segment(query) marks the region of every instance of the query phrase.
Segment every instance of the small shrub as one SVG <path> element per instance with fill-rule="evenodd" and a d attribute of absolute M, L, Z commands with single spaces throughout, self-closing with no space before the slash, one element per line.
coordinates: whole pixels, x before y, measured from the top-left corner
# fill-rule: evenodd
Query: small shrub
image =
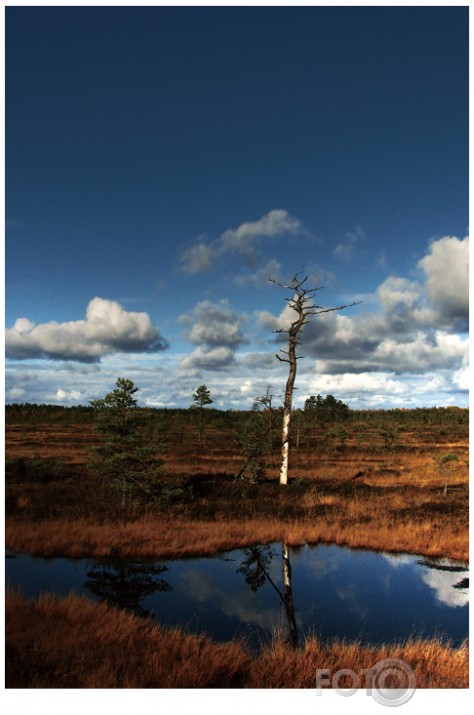
<path fill-rule="evenodd" d="M 17 457 L 6 457 L 5 462 L 5 477 L 7 483 L 21 483 L 25 482 L 44 483 L 64 479 L 67 475 L 67 468 L 65 462 L 59 459 L 45 459 L 36 454 L 32 459 L 25 456 Z"/>

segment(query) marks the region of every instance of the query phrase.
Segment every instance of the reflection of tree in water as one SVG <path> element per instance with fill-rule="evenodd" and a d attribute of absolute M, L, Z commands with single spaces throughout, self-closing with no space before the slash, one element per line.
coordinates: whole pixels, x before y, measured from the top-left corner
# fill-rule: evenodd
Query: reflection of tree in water
<path fill-rule="evenodd" d="M 454 572 L 465 572 L 469 570 L 467 566 L 455 564 L 450 564 L 440 563 L 436 561 L 430 561 L 427 559 L 422 559 L 417 561 L 418 564 L 427 567 L 427 568 L 441 571 Z"/>
<path fill-rule="evenodd" d="M 298 634 L 293 601 L 290 558 L 288 544 L 282 543 L 282 567 L 283 571 L 284 593 L 280 590 L 271 577 L 269 573 L 269 569 L 273 559 L 276 555 L 276 551 L 271 546 L 263 547 L 252 547 L 243 550 L 245 557 L 237 571 L 243 574 L 246 582 L 254 593 L 267 581 L 268 581 L 277 593 L 284 606 L 289 627 L 290 635 L 290 642 L 293 647 L 296 647 L 298 643 Z"/>
<path fill-rule="evenodd" d="M 173 589 L 163 578 L 156 578 L 169 569 L 164 565 L 141 562 L 128 562 L 119 560 L 96 562 L 91 570 L 87 572 L 87 580 L 83 587 L 105 601 L 113 605 L 133 612 L 141 616 L 150 616 L 151 612 L 141 607 L 141 601 L 146 597 L 156 592 L 168 592 Z"/>
<path fill-rule="evenodd" d="M 245 557 L 237 571 L 243 574 L 246 582 L 250 587 L 253 592 L 255 592 L 264 585 L 265 581 L 268 580 L 281 597 L 281 593 L 270 577 L 268 571 L 276 552 L 271 546 L 263 547 L 257 547 L 251 547 L 247 549 L 243 549 L 243 553 Z"/>

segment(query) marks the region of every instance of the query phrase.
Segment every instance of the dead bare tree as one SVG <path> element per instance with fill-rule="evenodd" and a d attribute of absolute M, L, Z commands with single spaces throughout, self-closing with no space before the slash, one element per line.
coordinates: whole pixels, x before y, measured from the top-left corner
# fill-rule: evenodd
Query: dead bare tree
<path fill-rule="evenodd" d="M 288 333 L 288 350 L 279 350 L 287 357 L 281 357 L 278 353 L 276 357 L 281 361 L 289 364 L 289 369 L 284 398 L 281 452 L 280 485 L 288 485 L 288 476 L 290 433 L 293 394 L 297 370 L 297 361 L 305 356 L 296 356 L 297 346 L 302 343 L 297 339 L 300 331 L 309 320 L 311 316 L 341 310 L 345 308 L 354 306 L 358 302 L 332 307 L 325 307 L 317 305 L 314 301 L 314 296 L 321 288 L 305 289 L 304 285 L 308 279 L 307 275 L 302 278 L 299 277 L 299 273 L 295 273 L 289 284 L 283 284 L 271 276 L 268 280 L 285 289 L 292 291 L 292 298 L 284 298 L 296 315 L 288 329 L 278 329 L 275 333 Z"/>
<path fill-rule="evenodd" d="M 261 406 L 268 414 L 268 429 L 270 446 L 273 447 L 273 429 L 275 408 L 273 406 L 273 402 L 275 395 L 272 391 L 272 386 L 267 384 L 266 392 L 262 395 L 256 398 L 253 405 L 253 409 L 258 411 Z"/>

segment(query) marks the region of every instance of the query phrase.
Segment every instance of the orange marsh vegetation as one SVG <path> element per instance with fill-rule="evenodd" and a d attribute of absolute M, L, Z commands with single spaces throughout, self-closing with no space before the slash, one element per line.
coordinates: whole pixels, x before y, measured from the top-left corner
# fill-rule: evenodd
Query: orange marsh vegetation
<path fill-rule="evenodd" d="M 333 542 L 355 547 L 401 551 L 468 560 L 468 434 L 467 411 L 422 410 L 405 424 L 406 414 L 359 415 L 342 423 L 318 426 L 303 413 L 297 417 L 290 460 L 290 484 L 285 488 L 278 486 L 278 445 L 266 457 L 266 477 L 258 484 L 233 479 L 244 459 L 236 437 L 240 423 L 245 424 L 246 414 L 228 415 L 215 411 L 206 418 L 200 445 L 194 423 L 195 415 L 185 411 L 156 413 L 157 431 L 165 434 L 169 446 L 164 456 L 164 481 L 183 490 L 184 498 L 158 508 L 131 500 L 125 511 L 118 506 L 116 494 L 86 467 L 88 450 L 96 439 L 87 411 L 82 423 L 74 410 L 59 410 L 58 423 L 39 407 L 27 418 L 26 406 L 7 416 L 6 430 L 7 476 L 6 497 L 6 545 L 12 549 L 46 555 L 93 556 L 112 554 L 165 557 L 204 554 L 259 543 L 282 540 L 290 544 Z M 440 461 L 446 454 L 457 457 L 444 468 Z"/>
<path fill-rule="evenodd" d="M 395 513 L 390 519 L 386 514 L 361 519 L 361 514 L 371 508 L 340 504 L 342 515 L 285 521 L 264 518 L 200 521 L 178 518 L 171 519 L 153 516 L 143 517 L 132 521 L 96 523 L 84 519 L 68 520 L 50 520 L 42 522 L 6 519 L 6 546 L 16 551 L 46 556 L 95 557 L 114 555 L 165 558 L 206 555 L 256 544 L 267 544 L 274 541 L 284 542 L 293 546 L 308 543 L 330 542 L 357 548 L 381 549 L 386 551 L 418 553 L 433 557 L 446 556 L 461 560 L 468 560 L 467 536 L 464 529 L 455 524 L 445 525 L 427 517 L 424 521 L 397 520 Z M 358 507 L 359 515 L 356 520 L 353 513 Z"/>
<path fill-rule="evenodd" d="M 316 668 L 327 668 L 332 673 L 344 668 L 354 671 L 364 685 L 364 671 L 384 658 L 398 658 L 407 663 L 415 672 L 417 688 L 468 688 L 468 651 L 466 643 L 456 649 L 438 639 L 428 641 L 412 640 L 391 646 L 367 647 L 357 643 L 336 642 L 323 644 L 314 638 L 308 638 L 300 649 L 295 650 L 277 638 L 259 654 L 252 653 L 243 642 L 215 643 L 205 637 L 186 633 L 176 628 L 165 629 L 146 620 L 103 603 L 96 603 L 74 595 L 62 598 L 47 594 L 31 601 L 25 600 L 17 592 L 9 591 L 6 598 L 6 688 L 314 688 Z M 337 687 L 352 687 L 352 681 L 346 683 L 341 680 Z"/>

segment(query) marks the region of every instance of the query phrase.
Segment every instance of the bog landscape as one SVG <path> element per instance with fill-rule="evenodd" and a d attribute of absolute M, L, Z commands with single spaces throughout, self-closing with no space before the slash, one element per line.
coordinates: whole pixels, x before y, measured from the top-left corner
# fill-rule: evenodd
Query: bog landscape
<path fill-rule="evenodd" d="M 44 698 L 48 715 L 96 712 L 100 696 L 140 711 L 144 696 L 159 711 L 183 701 L 193 713 L 204 701 L 210 715 L 216 690 L 234 688 L 218 711 L 242 713 L 241 699 L 265 699 L 264 710 L 276 715 L 299 710 L 298 697 L 323 708 L 330 700 L 400 706 L 421 689 L 462 713 L 469 710 L 469 437 L 469 8 L 467 3 L 354 5 L 342 2 L 277 5 L 160 3 L 124 6 L 80 2 L 64 6 L 9 3 L 5 10 L 5 521 L 6 643 L 5 712 L 23 715 Z"/>
<path fill-rule="evenodd" d="M 209 389 L 201 385 L 189 410 L 137 408 L 133 382 L 120 378 L 113 393 L 89 407 L 65 408 L 43 405 L 8 405 L 6 411 L 7 682 L 10 687 L 314 687 L 315 667 L 361 671 L 386 657 L 403 659 L 416 673 L 418 687 L 468 687 L 467 615 L 467 611 L 468 507 L 468 410 L 457 408 L 354 411 L 332 396 L 309 396 L 303 410 L 293 410 L 288 484 L 280 484 L 282 408 L 273 408 L 269 390 L 250 411 L 213 410 Z M 402 618 L 413 600 L 420 610 Z M 383 604 L 389 580 L 396 589 Z M 22 565 L 23 553 L 37 558 Z M 381 611 L 385 625 L 374 623 Z M 379 572 L 381 559 L 390 572 Z M 417 577 L 408 569 L 422 569 Z"/>

